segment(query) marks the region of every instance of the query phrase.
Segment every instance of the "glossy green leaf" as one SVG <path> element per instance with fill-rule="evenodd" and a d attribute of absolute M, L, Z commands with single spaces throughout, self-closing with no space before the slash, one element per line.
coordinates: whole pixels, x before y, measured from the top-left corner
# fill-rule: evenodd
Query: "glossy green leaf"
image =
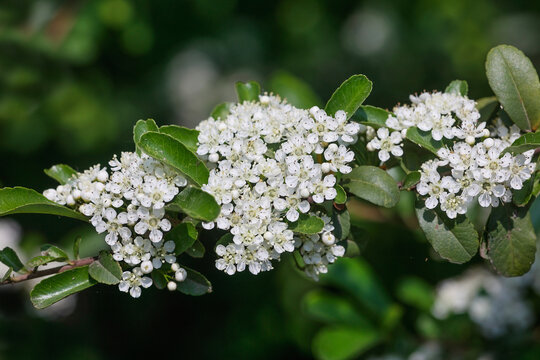
<path fill-rule="evenodd" d="M 201 241 L 197 240 L 192 244 L 192 246 L 188 248 L 185 252 L 190 256 L 196 258 L 203 258 L 205 253 L 205 248 Z"/>
<path fill-rule="evenodd" d="M 334 116 L 338 110 L 342 110 L 346 112 L 348 118 L 352 117 L 353 115 L 358 109 L 369 95 L 372 89 L 372 82 L 363 75 L 353 75 L 339 86 L 337 90 L 333 94 L 325 106 L 325 110 L 329 116 Z"/>
<path fill-rule="evenodd" d="M 337 204 L 345 204 L 347 200 L 347 195 L 344 189 L 340 185 L 336 184 L 335 187 L 337 194 L 335 198 L 334 197 L 334 202 Z"/>
<path fill-rule="evenodd" d="M 407 173 L 420 170 L 422 164 L 429 160 L 437 158 L 435 154 L 430 151 L 418 146 L 409 140 L 405 139 L 403 143 L 403 151 L 406 155 L 401 158 L 400 164 L 403 170 Z"/>
<path fill-rule="evenodd" d="M 486 62 L 486 72 L 489 83 L 494 93 L 506 112 L 515 124 L 524 130 L 537 129 L 540 123 L 540 84 L 537 72 L 529 59 L 519 50 L 512 46 L 506 45 L 500 45 L 490 50 L 488 54 Z"/>
<path fill-rule="evenodd" d="M 347 210 L 339 211 L 333 208 L 332 213 L 332 221 L 334 226 L 334 230 L 333 232 L 338 242 L 339 241 L 343 240 L 348 237 L 350 230 L 350 215 Z"/>
<path fill-rule="evenodd" d="M 261 90 L 260 86 L 257 82 L 253 81 L 247 82 L 237 82 L 235 86 L 239 102 L 241 103 L 245 101 L 258 101 Z"/>
<path fill-rule="evenodd" d="M 142 135 L 148 132 L 158 132 L 159 130 L 158 126 L 157 125 L 153 119 L 149 119 L 147 120 L 138 120 L 136 124 L 133 129 L 133 136 L 134 142 L 137 148 L 137 153 L 141 154 L 140 153 L 140 150 L 138 146 Z"/>
<path fill-rule="evenodd" d="M 96 284 L 96 282 L 89 276 L 88 269 L 88 265 L 63 272 L 45 279 L 35 286 L 29 295 L 34 306 L 39 309 L 45 308 L 59 301 L 68 296 L 86 289 Z"/>
<path fill-rule="evenodd" d="M 354 116 L 353 119 L 354 120 L 368 126 L 375 128 L 386 127 L 386 121 L 391 114 L 391 113 L 381 108 L 376 107 L 369 105 L 364 105 L 359 107 Z"/>
<path fill-rule="evenodd" d="M 176 169 L 190 178 L 199 185 L 207 184 L 209 171 L 201 160 L 179 141 L 169 135 L 155 132 L 147 132 L 142 135 L 140 139 L 139 146 L 145 153 L 154 158 L 167 164 Z"/>
<path fill-rule="evenodd" d="M 410 190 L 414 187 L 419 183 L 421 177 L 421 173 L 418 171 L 413 171 L 406 175 L 406 176 L 401 186 L 402 189 Z"/>
<path fill-rule="evenodd" d="M 286 72 L 280 71 L 275 73 L 270 80 L 270 87 L 271 91 L 279 95 L 287 100 L 287 102 L 298 108 L 308 109 L 314 106 L 318 106 L 322 103 L 313 90 L 304 82 L 298 78 Z"/>
<path fill-rule="evenodd" d="M 536 176 L 534 175 L 523 183 L 523 187 L 519 190 L 513 190 L 512 202 L 517 206 L 526 206 L 532 198 L 534 190 L 535 183 L 538 183 L 538 173 L 536 173 Z"/>
<path fill-rule="evenodd" d="M 219 104 L 215 107 L 211 113 L 211 117 L 217 120 L 217 119 L 221 119 L 222 120 L 226 119 L 230 112 L 230 109 L 233 104 L 229 102 L 226 102 Z"/>
<path fill-rule="evenodd" d="M 417 145 L 423 148 L 428 150 L 437 156 L 437 152 L 443 145 L 441 141 L 437 141 L 432 138 L 430 132 L 423 131 L 415 127 L 412 127 L 407 130 L 406 134 L 406 138 Z"/>
<path fill-rule="evenodd" d="M 121 281 L 122 277 L 122 269 L 119 264 L 119 263 L 114 260 L 111 254 L 105 251 L 102 251 L 99 256 L 98 260 L 95 261 L 89 265 L 89 273 L 91 277 L 100 283 L 111 285 L 117 284 Z"/>
<path fill-rule="evenodd" d="M 516 154 L 522 153 L 540 147 L 540 132 L 533 133 L 528 133 L 521 136 L 512 143 L 512 145 L 504 150 L 504 153 L 508 152 Z"/>
<path fill-rule="evenodd" d="M 319 217 L 312 215 L 304 214 L 300 214 L 299 219 L 295 222 L 289 224 L 289 229 L 295 232 L 305 234 L 315 234 L 321 231 L 324 226 L 324 221 Z"/>
<path fill-rule="evenodd" d="M 341 324 L 361 326 L 366 328 L 371 326 L 366 320 L 366 319 L 360 315 L 353 304 L 343 296 L 335 295 L 322 290 L 313 290 L 304 296 L 302 303 L 302 310 L 309 316 L 320 321 L 331 324 Z"/>
<path fill-rule="evenodd" d="M 74 241 L 73 248 L 73 255 L 74 259 L 79 259 L 80 244 L 83 238 L 79 237 Z"/>
<path fill-rule="evenodd" d="M 192 186 L 187 186 L 168 204 L 167 209 L 171 211 L 180 211 L 193 218 L 205 221 L 212 221 L 220 214 L 220 207 L 211 195 L 196 187 Z"/>
<path fill-rule="evenodd" d="M 41 251 L 43 256 L 49 256 L 53 257 L 58 260 L 67 260 L 69 257 L 65 251 L 56 246 L 48 244 L 41 246 Z"/>
<path fill-rule="evenodd" d="M 480 117 L 479 122 L 487 122 L 495 117 L 500 108 L 500 105 L 496 97 L 492 96 L 493 97 L 487 97 L 481 98 L 477 100 L 477 108 L 480 113 Z"/>
<path fill-rule="evenodd" d="M 312 349 L 315 356 L 318 360 L 341 360 L 354 359 L 376 345 L 382 339 L 375 330 L 348 326 L 337 326 L 335 327 L 328 327 L 324 328 L 318 332 L 313 340 Z"/>
<path fill-rule="evenodd" d="M 169 135 L 177 140 L 182 143 L 185 147 L 191 151 L 196 154 L 197 148 L 198 139 L 199 131 L 175 125 L 167 125 L 159 128 L 159 132 Z"/>
<path fill-rule="evenodd" d="M 66 164 L 57 164 L 48 169 L 44 170 L 45 174 L 57 181 L 61 184 L 66 184 L 69 179 L 78 172 Z"/>
<path fill-rule="evenodd" d="M 453 93 L 459 95 L 466 96 L 468 92 L 468 85 L 466 81 L 462 80 L 454 80 L 446 87 L 445 92 L 446 93 Z"/>
<path fill-rule="evenodd" d="M 444 214 L 425 208 L 423 201 L 418 201 L 416 205 L 416 212 L 419 223 L 427 239 L 439 255 L 450 262 L 460 264 L 469 261 L 477 252 L 479 245 L 478 233 L 476 231 L 473 224 L 463 215 L 458 215 L 456 219 L 450 219 Z"/>
<path fill-rule="evenodd" d="M 167 286 L 168 281 L 163 272 L 159 269 L 154 269 L 151 273 L 151 277 L 153 281 L 153 285 L 158 289 L 161 290 L 166 288 Z"/>
<path fill-rule="evenodd" d="M 23 263 L 21 261 L 16 253 L 12 248 L 8 247 L 4 247 L 0 252 L 0 262 L 1 262 L 11 268 L 15 271 L 17 272 L 23 269 L 24 267 Z"/>
<path fill-rule="evenodd" d="M 0 282 L 4 282 L 10 279 L 11 275 L 13 271 L 14 270 L 10 267 L 8 267 L 7 271 L 4 273 L 0 279 Z"/>
<path fill-rule="evenodd" d="M 57 260 L 56 258 L 52 256 L 48 256 L 40 255 L 41 256 L 36 256 L 29 260 L 26 265 L 29 269 L 41 266 Z"/>
<path fill-rule="evenodd" d="M 19 187 L 7 188 L 0 189 L 0 216 L 23 213 L 35 213 L 56 215 L 73 218 L 78 220 L 87 221 L 87 218 L 81 214 L 66 207 L 57 204 L 49 200 L 42 195 L 35 191 L 30 189 Z"/>
<path fill-rule="evenodd" d="M 176 226 L 170 231 L 166 233 L 164 237 L 166 241 L 174 241 L 175 245 L 175 254 L 179 255 L 191 248 L 194 243 L 198 237 L 198 233 L 194 225 L 188 222 L 184 222 Z"/>
<path fill-rule="evenodd" d="M 531 221 L 530 215 L 527 208 L 516 208 L 509 205 L 505 205 L 493 209 L 487 225 L 488 255 L 492 264 L 498 272 L 505 276 L 519 276 L 528 272 L 535 259 L 536 247 L 536 236 Z"/>
<path fill-rule="evenodd" d="M 393 207 L 398 203 L 400 195 L 396 181 L 385 171 L 374 166 L 360 166 L 353 169 L 351 173 L 344 175 L 342 179 L 348 181 L 344 186 L 349 192 L 360 198 L 368 201 L 380 206 L 387 207 Z"/>
<path fill-rule="evenodd" d="M 186 270 L 187 274 L 187 278 L 183 281 L 177 283 L 177 290 L 187 295 L 198 296 L 206 294 L 212 292 L 212 287 L 210 282 L 203 275 L 196 271 L 184 266 L 181 266 Z"/>

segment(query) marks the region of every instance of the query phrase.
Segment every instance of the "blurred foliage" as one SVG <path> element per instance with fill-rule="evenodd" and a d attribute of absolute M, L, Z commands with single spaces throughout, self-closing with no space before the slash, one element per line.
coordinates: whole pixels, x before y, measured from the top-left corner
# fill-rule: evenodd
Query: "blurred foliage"
<path fill-rule="evenodd" d="M 53 1 L 5 0 L 0 3 L 0 151 L 2 162 L 0 185 L 20 185 L 38 189 L 48 188 L 54 183 L 39 171 L 59 162 L 80 166 L 78 171 L 123 150 L 132 150 L 131 129 L 137 119 L 152 117 L 160 124 L 176 123 L 193 126 L 208 115 L 217 103 L 234 100 L 234 82 L 259 79 L 265 90 L 277 92 L 299 106 L 322 105 L 341 81 L 356 73 L 366 74 L 375 84 L 367 103 L 388 109 L 415 91 L 441 89 L 453 78 L 467 79 L 472 99 L 491 95 L 483 72 L 486 53 L 495 44 L 506 43 L 519 47 L 540 67 L 540 3 L 527 1 L 372 1 L 284 0 L 264 4 L 241 0 L 148 1 L 138 0 Z M 359 245 L 363 260 L 346 260 L 336 265 L 318 285 L 295 273 L 292 259 L 283 262 L 276 271 L 256 276 L 244 273 L 231 278 L 213 268 L 213 258 L 207 255 L 204 264 L 214 285 L 214 293 L 199 299 L 153 289 L 136 301 L 112 288 L 96 287 L 78 296 L 76 310 L 64 315 L 34 311 L 20 288 L 2 289 L 0 296 L 0 359 L 100 359 L 138 357 L 145 354 L 205 359 L 255 359 L 297 359 L 327 356 L 328 348 L 340 344 L 341 355 L 353 357 L 390 353 L 409 354 L 425 340 L 440 339 L 452 358 L 476 358 L 485 349 L 491 349 L 502 358 L 538 358 L 538 324 L 527 334 L 508 336 L 502 341 L 486 341 L 466 316 L 452 317 L 441 324 L 429 314 L 434 288 L 440 280 L 462 273 L 466 268 L 442 262 L 431 252 L 416 228 L 411 198 L 404 194 L 396 210 L 376 209 L 363 203 L 350 204 L 355 240 Z M 104 239 L 74 221 L 30 215 L 15 217 L 25 231 L 19 246 L 31 257 L 42 243 L 70 244 L 81 235 L 81 256 L 97 253 Z M 532 211 L 533 222 L 539 224 L 540 211 Z M 169 328 L 154 339 L 155 330 Z"/>

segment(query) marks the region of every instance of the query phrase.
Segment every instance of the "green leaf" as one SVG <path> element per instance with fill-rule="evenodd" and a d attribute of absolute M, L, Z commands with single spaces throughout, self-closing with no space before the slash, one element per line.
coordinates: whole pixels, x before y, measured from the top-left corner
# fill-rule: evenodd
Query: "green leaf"
<path fill-rule="evenodd" d="M 523 130 L 537 129 L 540 121 L 540 83 L 537 72 L 529 59 L 519 50 L 513 46 L 505 45 L 500 45 L 490 50 L 488 54 L 486 62 L 486 73 L 490 86 L 499 101 L 514 123 Z"/>
<path fill-rule="evenodd" d="M 211 113 L 211 117 L 217 120 L 218 119 L 225 120 L 229 114 L 230 113 L 230 109 L 233 104 L 229 102 L 225 102 L 220 104 L 219 104 L 215 107 Z"/>
<path fill-rule="evenodd" d="M 180 142 L 174 138 L 168 135 L 155 132 L 147 132 L 141 136 L 139 146 L 146 154 L 173 167 L 190 178 L 199 185 L 207 184 L 208 180 L 209 172 L 203 162 Z"/>
<path fill-rule="evenodd" d="M 138 120 L 136 124 L 133 129 L 133 138 L 137 149 L 137 153 L 140 154 L 139 143 L 142 136 L 144 134 L 148 132 L 158 132 L 159 130 L 158 126 L 157 125 L 153 119 L 149 119 L 147 120 Z"/>
<path fill-rule="evenodd" d="M 209 194 L 200 189 L 193 186 L 188 186 L 180 192 L 167 206 L 167 210 L 174 211 L 180 211 L 193 218 L 205 221 L 212 221 L 220 214 L 220 207 L 215 200 L 212 195 Z"/>
<path fill-rule="evenodd" d="M 488 255 L 492 264 L 498 272 L 505 276 L 519 276 L 528 272 L 535 259 L 536 245 L 536 236 L 531 221 L 530 215 L 527 208 L 516 208 L 508 205 L 504 205 L 493 209 L 487 225 Z"/>
<path fill-rule="evenodd" d="M 188 149 L 192 152 L 196 154 L 197 150 L 198 139 L 199 131 L 175 125 L 167 125 L 159 128 L 159 132 L 169 135 L 174 138 L 180 142 Z"/>
<path fill-rule="evenodd" d="M 407 173 L 420 170 L 422 164 L 429 160 L 437 158 L 437 156 L 430 151 L 418 146 L 409 140 L 405 139 L 403 143 L 403 151 L 405 155 L 401 158 L 401 162 L 400 164 L 404 171 Z"/>
<path fill-rule="evenodd" d="M 33 288 L 30 294 L 31 301 L 36 308 L 41 309 L 45 308 L 55 303 L 68 296 L 86 289 L 96 284 L 96 282 L 89 276 L 88 269 L 88 265 L 63 272 L 43 280 Z"/>
<path fill-rule="evenodd" d="M 233 235 L 229 232 L 228 232 L 220 238 L 216 243 L 216 247 L 218 245 L 222 245 L 226 247 L 229 244 L 233 242 Z"/>
<path fill-rule="evenodd" d="M 42 195 L 33 190 L 16 186 L 15 188 L 6 188 L 0 189 L 0 216 L 23 213 L 35 213 L 56 215 L 73 218 L 78 220 L 87 221 L 87 218 L 81 214 L 66 207 L 57 204 L 49 200 Z"/>
<path fill-rule="evenodd" d="M 336 184 L 334 188 L 336 189 L 337 193 L 336 198 L 335 196 L 334 202 L 337 204 L 345 204 L 347 200 L 347 195 L 344 189 L 340 185 Z"/>
<path fill-rule="evenodd" d="M 8 247 L 4 247 L 0 252 L 0 261 L 17 272 L 23 269 L 24 267 L 23 263 L 21 261 L 14 250 L 12 248 Z"/>
<path fill-rule="evenodd" d="M 295 232 L 305 234 L 315 234 L 321 231 L 324 226 L 324 221 L 319 217 L 311 215 L 305 214 L 300 214 L 299 219 L 295 222 L 289 224 L 289 229 Z"/>
<path fill-rule="evenodd" d="M 538 172 L 535 177 L 534 175 L 523 183 L 522 189 L 513 191 L 512 202 L 516 205 L 521 207 L 527 205 L 533 196 L 534 187 L 535 183 L 538 179 Z"/>
<path fill-rule="evenodd" d="M 66 252 L 56 246 L 48 244 L 41 246 L 41 251 L 43 256 L 49 256 L 53 257 L 59 261 L 63 260 L 67 260 L 69 257 Z"/>
<path fill-rule="evenodd" d="M 261 90 L 260 86 L 257 82 L 253 81 L 247 82 L 237 82 L 235 86 L 238 97 L 239 102 L 241 103 L 245 101 L 258 101 Z"/>
<path fill-rule="evenodd" d="M 450 262 L 459 264 L 467 262 L 476 254 L 479 244 L 478 234 L 475 229 L 473 224 L 464 216 L 460 215 L 455 219 L 450 219 L 444 214 L 425 208 L 423 201 L 417 201 L 416 208 L 416 212 L 419 224 L 428 240 L 439 255 Z"/>
<path fill-rule="evenodd" d="M 186 254 L 190 255 L 191 257 L 198 258 L 203 258 L 205 253 L 205 248 L 201 241 L 197 240 L 196 240 L 191 247 L 186 250 Z"/>
<path fill-rule="evenodd" d="M 466 81 L 460 80 L 454 80 L 446 87 L 445 92 L 446 93 L 453 93 L 459 95 L 466 96 L 468 92 L 468 85 Z"/>
<path fill-rule="evenodd" d="M 353 258 L 359 256 L 360 256 L 361 251 L 358 245 L 355 241 L 351 240 L 347 240 L 346 243 L 346 250 L 344 256 L 344 257 Z"/>
<path fill-rule="evenodd" d="M 175 245 L 175 254 L 179 255 L 191 248 L 194 243 L 197 239 L 198 233 L 194 225 L 190 222 L 186 222 L 180 224 L 176 226 L 170 231 L 166 233 L 164 237 L 166 241 L 174 241 Z"/>
<path fill-rule="evenodd" d="M 405 189 L 410 190 L 419 183 L 421 177 L 421 173 L 418 171 L 413 171 L 409 173 L 408 173 L 403 181 L 402 186 L 401 184 L 401 189 Z"/>
<path fill-rule="evenodd" d="M 69 179 L 74 175 L 78 173 L 74 169 L 67 165 L 61 164 L 57 164 L 48 169 L 44 170 L 45 174 L 57 181 L 61 184 L 66 184 Z"/>
<path fill-rule="evenodd" d="M 339 326 L 335 327 L 328 327 L 324 328 L 318 332 L 313 340 L 312 347 L 313 352 L 316 358 L 320 360 L 339 360 L 354 359 L 368 350 L 378 343 L 381 339 L 379 335 L 376 331 L 367 329 L 347 326 Z"/>
<path fill-rule="evenodd" d="M 360 166 L 353 169 L 352 172 L 343 176 L 342 180 L 350 180 L 343 185 L 349 192 L 360 198 L 368 201 L 380 206 L 387 207 L 393 207 L 398 203 L 400 195 L 398 187 L 396 182 L 388 173 L 381 169 L 373 166 Z"/>
<path fill-rule="evenodd" d="M 80 244 L 83 238 L 79 237 L 74 241 L 73 248 L 73 256 L 77 261 L 80 257 L 79 256 Z"/>
<path fill-rule="evenodd" d="M 370 325 L 365 318 L 360 315 L 353 304 L 344 297 L 332 294 L 319 289 L 320 290 L 314 290 L 305 295 L 302 302 L 303 311 L 309 316 L 320 321 L 331 324 L 341 324 L 366 327 L 370 327 Z"/>
<path fill-rule="evenodd" d="M 500 109 L 500 105 L 496 97 L 492 96 L 493 97 L 486 97 L 476 100 L 477 104 L 477 108 L 480 113 L 480 117 L 479 122 L 487 122 L 493 118 Z"/>
<path fill-rule="evenodd" d="M 361 106 L 356 112 L 352 119 L 365 125 L 370 126 L 376 129 L 382 127 L 386 127 L 386 121 L 391 114 L 391 113 L 381 108 L 376 107 L 368 105 Z"/>
<path fill-rule="evenodd" d="M 332 221 L 334 226 L 334 230 L 333 232 L 337 240 L 340 241 L 346 239 L 349 234 L 350 230 L 350 213 L 346 210 L 338 212 L 337 210 L 333 209 L 332 214 Z"/>
<path fill-rule="evenodd" d="M 168 283 L 168 281 L 163 272 L 159 269 L 154 269 L 151 273 L 151 277 L 153 281 L 153 285 L 158 289 L 161 290 L 166 288 Z"/>
<path fill-rule="evenodd" d="M 507 153 L 508 152 L 516 154 L 522 153 L 540 147 L 540 132 L 536 132 L 534 133 L 528 133 L 521 136 L 513 142 L 511 146 L 505 149 L 503 153 Z"/>
<path fill-rule="evenodd" d="M 122 277 L 122 269 L 119 264 L 119 263 L 114 260 L 111 254 L 105 251 L 101 251 L 98 259 L 89 265 L 89 273 L 91 277 L 100 283 L 111 285 L 117 284 L 121 281 Z"/>
<path fill-rule="evenodd" d="M 187 274 L 187 278 L 183 281 L 177 283 L 177 290 L 187 295 L 198 296 L 206 294 L 212 292 L 212 287 L 210 282 L 203 275 L 196 271 L 184 266 L 181 266 L 186 270 Z"/>
<path fill-rule="evenodd" d="M 363 75 L 353 75 L 339 86 L 337 90 L 333 94 L 326 105 L 325 110 L 329 116 L 334 116 L 339 109 L 345 111 L 348 119 L 355 113 L 369 95 L 372 89 L 372 82 Z"/>
<path fill-rule="evenodd" d="M 437 141 L 432 138 L 430 132 L 423 131 L 415 127 L 412 127 L 407 130 L 406 134 L 406 138 L 417 145 L 423 148 L 428 150 L 437 156 L 437 152 L 443 145 L 441 141 Z"/>
<path fill-rule="evenodd" d="M 298 78 L 286 72 L 280 71 L 273 75 L 270 81 L 270 88 L 274 93 L 279 94 L 287 100 L 287 102 L 298 108 L 308 109 L 316 105 L 322 104 L 319 98 L 307 84 Z"/>
<path fill-rule="evenodd" d="M 400 282 L 397 289 L 397 298 L 404 303 L 415 307 L 423 311 L 428 312 L 430 311 L 434 302 L 434 292 L 431 286 L 422 279 L 415 277 L 407 277 Z"/>
<path fill-rule="evenodd" d="M 29 268 L 33 268 L 41 266 L 57 260 L 55 257 L 51 256 L 38 256 L 34 257 L 28 261 L 27 266 Z"/>
<path fill-rule="evenodd" d="M 14 270 L 10 267 L 8 267 L 8 268 L 4 275 L 1 277 L 0 282 L 4 282 L 8 280 L 8 278 L 9 280 L 11 275 L 13 271 Z"/>

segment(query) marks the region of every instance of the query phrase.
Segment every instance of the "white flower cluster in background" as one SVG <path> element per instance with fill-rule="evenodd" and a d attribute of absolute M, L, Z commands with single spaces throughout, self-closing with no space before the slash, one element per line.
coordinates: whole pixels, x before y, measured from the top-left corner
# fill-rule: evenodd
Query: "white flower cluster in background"
<path fill-rule="evenodd" d="M 491 338 L 499 337 L 514 331 L 526 330 L 531 324 L 534 318 L 533 307 L 524 299 L 527 289 L 538 275 L 538 268 L 534 268 L 527 274 L 518 278 L 508 278 L 497 276 L 482 268 L 473 268 L 460 277 L 447 279 L 440 283 L 432 310 L 433 315 L 442 320 L 453 314 L 468 314 L 471 320 L 478 325 L 484 336 Z"/>
<path fill-rule="evenodd" d="M 509 202 L 512 198 L 512 190 L 521 190 L 524 182 L 530 178 L 535 169 L 535 164 L 531 162 L 534 150 L 516 155 L 503 152 L 521 135 L 519 127 L 512 125 L 509 129 L 498 119 L 495 127 L 490 131 L 484 122 L 479 123 L 480 114 L 476 108 L 476 103 L 464 96 L 452 93 L 423 93 L 418 96 L 411 96 L 412 105 L 396 107 L 386 121 L 387 128 L 379 128 L 367 145 L 368 150 L 373 151 L 378 150 L 379 159 L 384 162 L 390 159 L 390 155 L 403 156 L 403 142 L 407 129 L 414 126 L 421 130 L 429 132 L 434 140 L 445 139 L 447 145 L 438 151 L 438 159 L 426 161 L 421 167 L 421 182 L 415 187 L 418 193 L 426 197 L 425 204 L 427 208 L 432 209 L 438 206 L 450 219 L 466 212 L 469 205 L 476 198 L 482 207 L 497 206 L 502 202 Z M 448 170 L 445 176 L 441 175 L 441 168 Z"/>
<path fill-rule="evenodd" d="M 123 273 L 119 288 L 122 292 L 129 292 L 132 297 L 140 297 L 141 287 L 146 288 L 152 285 L 152 279 L 146 275 L 159 268 L 166 262 L 178 268 L 176 272 L 176 278 L 185 279 L 186 271 L 178 266 L 174 252 L 175 245 L 174 241 L 164 241 L 163 234 L 171 229 L 171 222 L 166 219 L 164 206 L 178 194 L 180 188 L 186 186 L 187 180 L 170 167 L 144 154 L 140 155 L 124 151 L 119 158 L 115 157 L 109 162 L 111 173 L 97 165 L 81 173 L 74 175 L 66 184 L 45 191 L 44 196 L 56 203 L 72 207 L 88 217 L 98 233 L 106 233 L 105 240 L 112 250 L 114 260 L 127 263 L 132 269 Z"/>
<path fill-rule="evenodd" d="M 303 214 L 311 213 L 313 203 L 318 204 L 336 197 L 336 178 L 333 173 L 348 173 L 353 169 L 348 165 L 354 158 L 354 153 L 347 147 L 356 141 L 361 125 L 348 121 L 345 112 L 339 110 L 333 118 L 317 107 L 308 110 L 298 109 L 274 95 L 261 95 L 258 102 L 247 102 L 233 105 L 228 116 L 224 119 L 209 118 L 199 124 L 198 155 L 204 158 L 214 167 L 210 172 L 209 183 L 202 188 L 214 196 L 222 208 L 220 216 L 214 222 L 202 224 L 207 229 L 215 227 L 230 231 L 234 242 L 226 246 L 218 245 L 216 251 L 220 258 L 216 262 L 216 267 L 231 275 L 246 268 L 254 274 L 272 269 L 271 260 L 278 260 L 281 254 L 299 249 L 307 266 L 306 273 L 314 278 L 327 271 L 326 265 L 344 254 L 344 248 L 336 243 L 331 222 L 327 219 L 325 227 L 320 233 L 310 236 L 298 236 L 291 231 L 286 220 L 293 223 Z"/>

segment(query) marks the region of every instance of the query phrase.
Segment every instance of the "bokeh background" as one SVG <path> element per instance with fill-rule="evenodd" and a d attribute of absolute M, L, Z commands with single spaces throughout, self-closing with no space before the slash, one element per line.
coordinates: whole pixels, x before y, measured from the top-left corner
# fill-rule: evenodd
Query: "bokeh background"
<path fill-rule="evenodd" d="M 265 90 L 280 93 L 298 105 L 324 104 L 338 85 L 352 74 L 363 73 L 375 83 L 368 104 L 389 108 L 408 99 L 410 93 L 443 88 L 453 79 L 467 79 L 472 99 L 491 95 L 484 72 L 485 55 L 492 46 L 502 43 L 518 46 L 540 69 L 540 2 L 525 0 L 502 1 L 482 0 L 410 0 L 406 1 L 284 0 L 263 2 L 238 0 L 96 0 L 92 1 L 6 0 L 0 1 L 0 186 L 27 186 L 39 191 L 55 185 L 41 170 L 62 162 L 81 170 L 96 163 L 105 164 L 112 154 L 133 149 L 131 128 L 139 118 L 154 118 L 158 124 L 174 123 L 192 127 L 205 118 L 217 103 L 235 100 L 235 81 L 258 80 Z M 229 277 L 213 268 L 211 234 L 206 241 L 208 251 L 203 261 L 183 260 L 206 274 L 213 284 L 214 293 L 198 298 L 151 289 L 136 301 L 112 287 L 97 286 L 47 311 L 35 311 L 30 304 L 25 285 L 0 289 L 0 359 L 98 359 L 158 357 L 193 359 L 311 359 L 317 353 L 314 339 L 320 331 L 355 318 L 348 310 L 365 317 L 377 327 L 378 340 L 354 356 L 375 359 L 499 359 L 540 359 L 538 276 L 533 272 L 523 279 L 507 281 L 490 274 L 479 257 L 468 266 L 456 266 L 438 260 L 416 228 L 407 195 L 396 211 L 379 211 L 359 202 L 352 206 L 355 239 L 360 245 L 362 257 L 339 264 L 329 278 L 317 284 L 304 278 L 286 258 L 274 271 L 256 276 L 244 273 Z M 94 255 L 103 242 L 91 228 L 67 219 L 29 215 L 0 219 L 0 247 L 14 246 L 28 257 L 37 254 L 40 243 L 70 245 L 77 236 L 83 236 L 82 255 Z M 338 299 L 330 309 L 332 319 L 311 305 L 323 296 Z M 332 346 L 345 349 L 366 333 L 337 337 Z M 458 275 L 462 284 L 443 292 L 441 282 Z M 472 294 L 464 304 L 452 306 L 452 299 L 462 299 L 465 288 Z"/>

